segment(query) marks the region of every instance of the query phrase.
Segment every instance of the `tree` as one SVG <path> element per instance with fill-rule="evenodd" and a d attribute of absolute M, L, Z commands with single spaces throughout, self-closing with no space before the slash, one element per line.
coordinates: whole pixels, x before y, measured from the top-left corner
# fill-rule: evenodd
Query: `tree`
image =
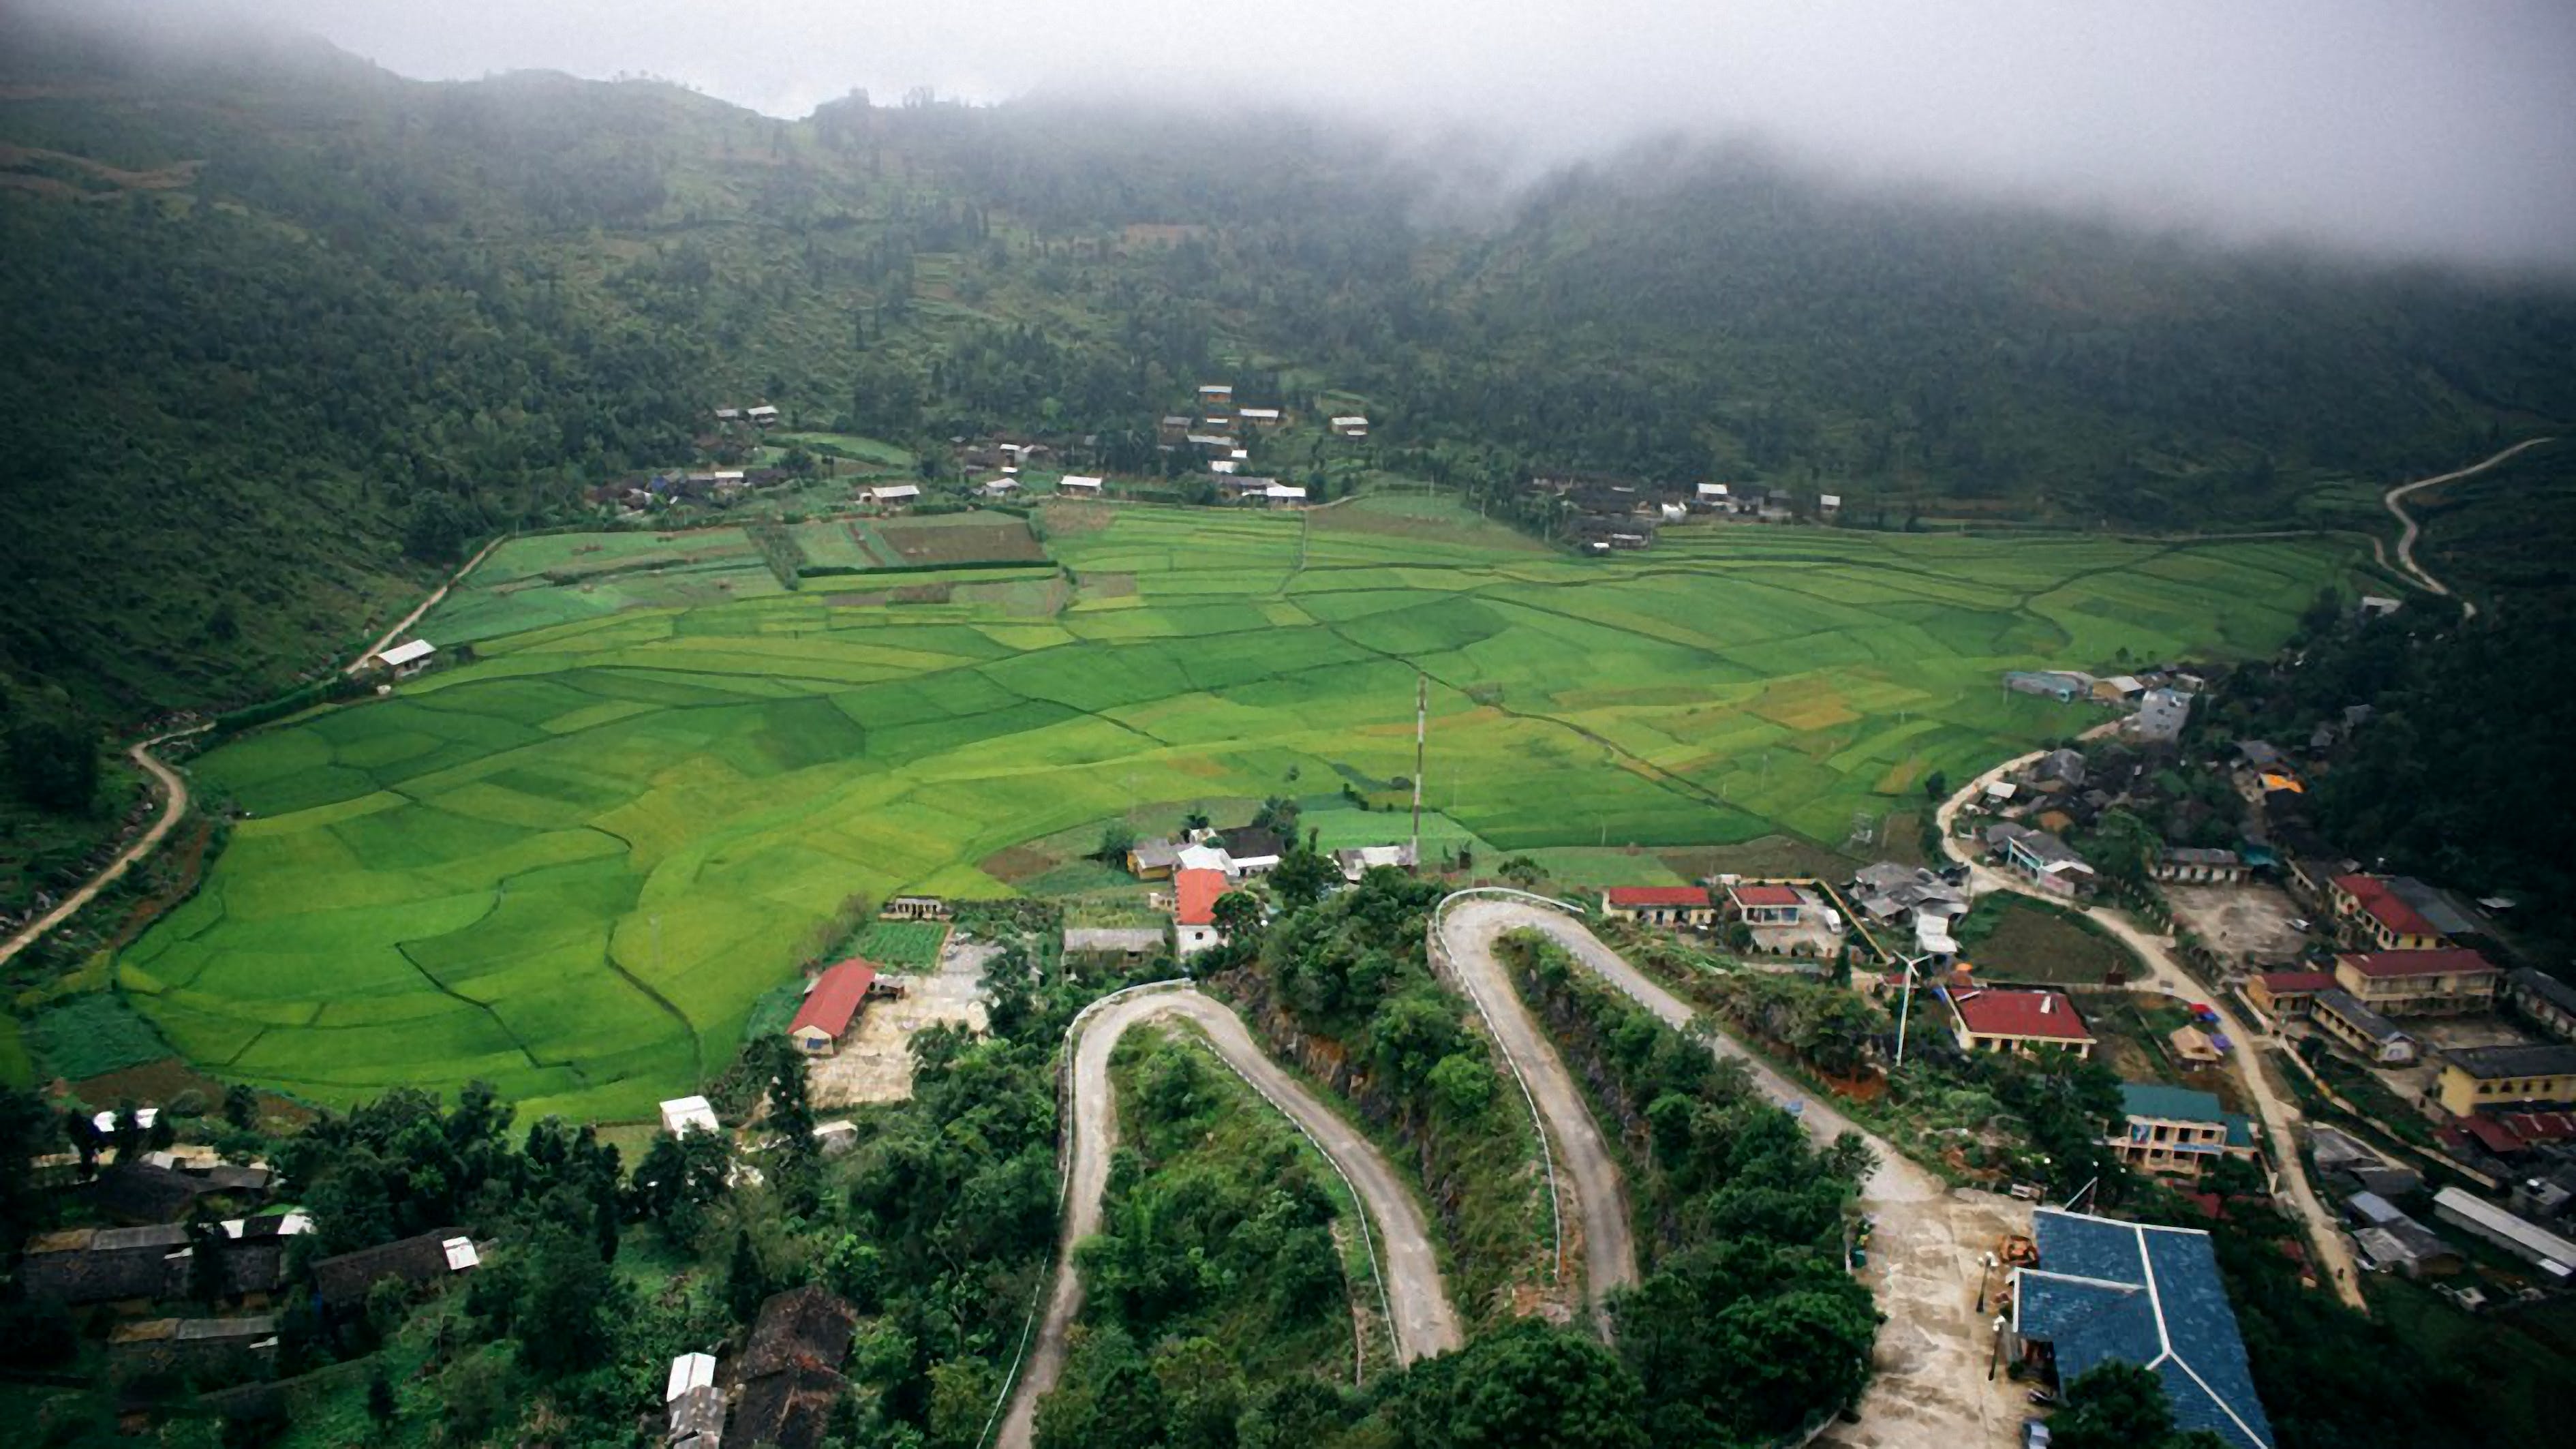
<path fill-rule="evenodd" d="M 68 715 L 48 713 L 22 717 L 9 729 L 8 744 L 11 768 L 21 797 L 44 809 L 66 813 L 87 811 L 95 800 L 100 776 L 98 733 Z"/>
<path fill-rule="evenodd" d="M 1936 769 L 1926 776 L 1923 783 L 1923 788 L 1926 800 L 1937 805 L 1946 799 L 1949 793 L 1949 788 L 1945 772 Z"/>
<path fill-rule="evenodd" d="M 366 1390 L 366 1409 L 371 1420 L 382 1429 L 390 1429 L 398 1414 L 398 1403 L 394 1388 L 380 1359 L 371 1367 Z"/>
<path fill-rule="evenodd" d="M 1273 795 L 1266 798 L 1249 823 L 1255 828 L 1269 830 L 1285 838 L 1294 839 L 1298 831 L 1301 807 L 1293 797 Z"/>
<path fill-rule="evenodd" d="M 16 1088 L 0 1092 L 0 1243 L 16 1245 L 47 1210 L 48 1196 L 39 1186 L 31 1164 L 36 1157 L 52 1152 L 59 1141 L 63 1124 L 36 1094 Z M 84 1129 L 91 1125 L 86 1117 L 76 1118 Z M 94 1156 L 94 1147 L 83 1154 L 85 1163 Z"/>
<path fill-rule="evenodd" d="M 1104 826 L 1100 842 L 1094 853 L 1096 859 L 1115 864 L 1123 861 L 1136 842 L 1136 832 L 1130 823 L 1122 818 L 1112 820 Z"/>
<path fill-rule="evenodd" d="M 629 1194 L 630 1208 L 657 1225 L 667 1242 L 683 1245 L 693 1242 L 705 1219 L 705 1211 L 727 1192 L 732 1163 L 732 1141 L 728 1134 L 703 1130 L 657 1136 L 634 1172 Z"/>
<path fill-rule="evenodd" d="M 623 1316 L 625 1291 L 608 1263 L 602 1260 L 589 1236 L 559 1221 L 541 1220 L 524 1247 L 526 1266 L 515 1317 L 520 1358 L 539 1377 L 556 1378 L 596 1366 L 605 1360 Z"/>
<path fill-rule="evenodd" d="M 2103 1362 L 2065 1386 L 2066 1409 L 2051 1419 L 2052 1443 L 2060 1449 L 2224 1449 L 2225 1440 L 2203 1430 L 2185 1433 L 2176 1431 L 2171 1403 L 2160 1377 L 2152 1369 L 2115 1360 Z"/>
<path fill-rule="evenodd" d="M 221 1108 L 222 1119 L 230 1126 L 241 1131 L 255 1130 L 258 1116 L 257 1095 L 248 1085 L 236 1083 L 226 1089 Z"/>
<path fill-rule="evenodd" d="M 1430 1449 L 1646 1449 L 1640 1387 L 1626 1366 L 1590 1336 L 1524 1319 L 1471 1340 L 1461 1352 L 1415 1364 L 1389 1391 L 1388 1415 L 1405 1441 Z"/>
<path fill-rule="evenodd" d="M 1291 846 L 1271 873 L 1270 884 L 1285 906 L 1295 910 L 1321 901 L 1333 883 L 1340 879 L 1338 868 L 1317 846 L 1315 833 L 1310 832 L 1303 842 Z"/>
<path fill-rule="evenodd" d="M 211 1307 L 223 1297 L 226 1289 L 225 1250 L 229 1237 L 209 1207 L 201 1201 L 192 1211 L 186 1229 L 189 1253 L 187 1280 L 188 1296 L 198 1304 Z"/>
<path fill-rule="evenodd" d="M 1544 871 L 1535 861 L 1525 855 L 1516 855 L 1507 859 L 1500 865 L 1498 872 L 1502 878 L 1523 889 L 1535 889 L 1545 878 Z"/>
<path fill-rule="evenodd" d="M 1214 925 L 1225 943 L 1231 945 L 1252 940 L 1259 934 L 1262 924 L 1262 907 L 1258 898 L 1247 892 L 1237 890 L 1224 892 L 1213 904 L 1211 910 Z"/>

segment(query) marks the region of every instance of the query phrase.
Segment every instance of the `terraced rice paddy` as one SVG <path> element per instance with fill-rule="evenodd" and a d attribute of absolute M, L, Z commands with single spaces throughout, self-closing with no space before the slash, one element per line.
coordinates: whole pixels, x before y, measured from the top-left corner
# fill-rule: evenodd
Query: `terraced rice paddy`
<path fill-rule="evenodd" d="M 1604 561 L 1560 557 L 1463 517 L 1429 532 L 1411 501 L 1374 519 L 1061 505 L 1048 511 L 1053 564 L 905 594 L 780 592 L 738 532 L 529 539 L 505 547 L 423 626 L 432 640 L 474 640 L 479 658 L 367 701 L 225 746 L 197 764 L 203 788 L 250 811 L 200 893 L 123 954 L 119 981 L 180 1049 L 218 1073 L 326 1101 L 486 1077 L 534 1112 L 633 1118 L 724 1062 L 757 996 L 788 976 L 803 944 L 851 894 L 1013 895 L 975 863 L 1139 809 L 1233 804 L 1284 791 L 1339 806 L 1343 784 L 1384 801 L 1412 771 L 1415 670 L 1429 676 L 1434 727 L 1426 792 L 1444 830 L 1486 853 L 1560 847 L 1716 845 L 1783 831 L 1838 842 L 1856 811 L 1914 799 L 1931 769 L 1954 777 L 2097 716 L 1999 690 L 2001 668 L 2241 652 L 2271 646 L 2346 557 L 2325 545 L 2270 541 L 2190 549 L 2092 539 L 1981 540 L 1815 530 L 1673 529 L 1652 553 Z M 1332 844 L 1401 831 L 1402 814 L 1339 809 Z"/>

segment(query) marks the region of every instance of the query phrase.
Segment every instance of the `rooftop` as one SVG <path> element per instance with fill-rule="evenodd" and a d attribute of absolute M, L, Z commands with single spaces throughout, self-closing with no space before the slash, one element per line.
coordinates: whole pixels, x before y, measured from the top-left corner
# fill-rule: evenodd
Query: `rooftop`
<path fill-rule="evenodd" d="M 435 646 L 427 641 L 415 639 L 381 651 L 377 656 L 380 661 L 389 666 L 400 667 L 428 657 L 435 653 Z"/>
<path fill-rule="evenodd" d="M 2371 979 L 2391 979 L 2468 974 L 2496 974 L 2497 969 L 2476 951 L 2460 948 L 2448 949 L 2360 953 L 2340 955 L 2338 961 L 2355 969 L 2360 974 Z"/>
<path fill-rule="evenodd" d="M 2576 987 L 2558 978 L 2532 968 L 2521 968 L 2509 973 L 2508 980 L 2512 987 L 2547 1001 L 2563 1011 L 2576 1012 Z"/>
<path fill-rule="evenodd" d="M 2060 992 L 2039 990 L 1997 990 L 1974 989 L 1949 995 L 1952 1009 L 1971 1035 L 2004 1036 L 2087 1042 L 2095 1039 L 2068 998 Z"/>
<path fill-rule="evenodd" d="M 2108 1360 L 2133 1363 L 2153 1370 L 2165 1385 L 2178 1429 L 2211 1431 L 2240 1449 L 2270 1449 L 2273 1439 L 2206 1231 L 2133 1224 L 2042 1207 L 2033 1216 L 2040 1265 L 2018 1270 L 2011 1313 L 2017 1333 L 2052 1345 L 2061 1384 Z"/>
<path fill-rule="evenodd" d="M 2363 912 L 2390 930 L 2403 935 L 2435 935 L 2440 934 L 2429 920 L 2390 889 L 2387 882 L 2378 877 L 2362 874 L 2349 874 L 2335 878 L 2333 885 L 2354 898 Z"/>
<path fill-rule="evenodd" d="M 2259 978 L 2267 990 L 2275 994 L 2312 993 L 2335 988 L 2336 980 L 2331 972 L 2311 971 L 2277 971 L 2260 974 Z"/>
<path fill-rule="evenodd" d="M 1703 887 L 1680 886 L 1676 887 L 1611 887 L 1604 892 L 1609 905 L 1614 908 L 1706 908 L 1710 903 L 1708 893 Z"/>
<path fill-rule="evenodd" d="M 1794 906 L 1802 904 L 1802 897 L 1793 886 L 1775 884 L 1758 884 L 1729 887 L 1729 895 L 1738 905 L 1748 907 L 1771 907 Z"/>
<path fill-rule="evenodd" d="M 1227 879 L 1222 871 L 1202 869 L 1184 869 L 1175 875 L 1176 897 L 1175 919 L 1183 926 L 1209 926 L 1213 924 L 1213 904 L 1227 889 Z"/>
<path fill-rule="evenodd" d="M 2314 1004 L 2317 1009 L 2326 1011 L 2340 1018 L 2375 1041 L 2384 1043 L 2405 1038 L 2406 1034 L 2391 1021 L 2363 1004 L 2354 996 L 2338 988 L 2329 988 L 2315 993 Z"/>
<path fill-rule="evenodd" d="M 817 978 L 788 1029 L 792 1033 L 814 1028 L 836 1039 L 846 1031 L 878 975 L 875 967 L 861 958 L 853 958 L 834 965 Z"/>
<path fill-rule="evenodd" d="M 2576 1045 L 2546 1044 L 2451 1048 L 2442 1053 L 2445 1063 L 2477 1081 L 2576 1074 Z"/>

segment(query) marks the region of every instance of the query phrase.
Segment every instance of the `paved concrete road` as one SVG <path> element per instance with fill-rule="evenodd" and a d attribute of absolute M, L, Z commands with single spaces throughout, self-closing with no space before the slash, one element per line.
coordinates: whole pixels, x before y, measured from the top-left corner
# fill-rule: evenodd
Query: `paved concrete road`
<path fill-rule="evenodd" d="M 2539 437 L 2518 443 L 2466 468 L 2395 486 L 2386 491 L 2384 504 L 2403 526 L 2396 552 L 2396 566 L 2435 595 L 2450 596 L 2453 592 L 2416 561 L 2413 550 L 2421 532 L 2417 520 L 2404 509 L 2402 500 L 2410 494 L 2488 471 L 2525 451 L 2555 439 Z M 2464 618 L 2474 618 L 2478 612 L 2474 601 L 2459 597 Z"/>
<path fill-rule="evenodd" d="M 1076 1025 L 1073 1086 L 1073 1135 L 1065 1216 L 1051 1298 L 997 1440 L 998 1449 L 1025 1449 L 1031 1441 L 1037 1403 L 1060 1379 L 1066 1352 L 1066 1335 L 1082 1304 L 1082 1286 L 1071 1264 L 1076 1245 L 1098 1231 L 1101 1201 L 1117 1134 L 1116 1105 L 1109 1078 L 1109 1057 L 1126 1030 L 1141 1022 L 1165 1018 L 1184 1019 L 1202 1031 L 1221 1058 L 1297 1124 L 1351 1182 L 1369 1213 L 1401 1363 L 1451 1350 L 1462 1343 L 1461 1328 L 1444 1288 L 1426 1219 L 1407 1187 L 1375 1147 L 1266 1055 L 1233 1012 L 1185 986 L 1121 996 Z"/>
<path fill-rule="evenodd" d="M 183 778 L 151 753 L 153 746 L 208 728 L 202 725 L 165 734 L 133 745 L 128 752 L 131 759 L 154 779 L 164 796 L 161 814 L 142 836 L 124 849 L 103 869 L 54 908 L 0 944 L 0 964 L 6 964 L 20 952 L 79 911 L 134 864 L 157 847 L 186 812 L 191 797 Z"/>
<path fill-rule="evenodd" d="M 1833 1425 L 1818 1442 L 1851 1446 L 1957 1449 L 2008 1443 L 2019 1419 L 2017 1386 L 1985 1378 L 1993 1342 L 1991 1301 L 1981 1309 L 1982 1259 L 2004 1233 L 2029 1231 L 2029 1208 L 1995 1194 L 1955 1190 L 1771 1069 L 1721 1032 L 1699 1037 L 1714 1053 L 1744 1062 L 1759 1090 L 1780 1104 L 1798 1103 L 1801 1125 L 1820 1143 L 1854 1131 L 1868 1143 L 1878 1162 L 1863 1186 L 1861 1204 L 1878 1221 L 1865 1279 L 1886 1318 L 1877 1345 L 1874 1377 L 1862 1400 L 1858 1423 Z M 1461 972 L 1475 972 L 1479 997 L 1499 992 L 1527 1019 L 1489 947 L 1497 936 L 1514 929 L 1536 929 L 1565 946 L 1581 964 L 1676 1028 L 1690 1029 L 1698 1015 L 1566 915 L 1537 906 L 1499 901 L 1461 902 L 1449 912 L 1449 938 Z"/>
<path fill-rule="evenodd" d="M 2367 1313 L 2356 1266 L 2335 1220 L 2315 1193 L 2300 1155 L 2295 1128 L 2304 1114 L 2275 1091 L 2259 1057 L 2265 1034 L 2247 1029 L 2224 996 L 2212 991 L 2184 968 L 2169 939 L 2152 934 L 2121 911 L 2097 904 L 2082 912 L 2125 945 L 2145 969 L 2127 983 L 2131 990 L 2151 990 L 2213 1007 L 2218 1017 L 2217 1030 L 2228 1038 L 2240 1079 L 2245 1083 L 2273 1146 L 2269 1156 L 2276 1166 L 2288 1205 L 2305 1221 L 2319 1271 L 2348 1306 Z M 1998 870 L 1975 858 L 1968 845 L 1951 832 L 1960 808 L 2006 774 L 2039 757 L 2035 752 L 2006 761 L 1980 776 L 1938 807 L 1937 820 L 1945 850 L 1953 859 L 1969 865 L 1976 892 L 2003 890 L 2065 905 L 2014 874 Z"/>
<path fill-rule="evenodd" d="M 1633 1285 L 1638 1279 L 1632 1216 L 1617 1163 L 1585 1098 L 1554 1047 L 1521 1000 L 1492 948 L 1498 936 L 1532 923 L 1532 918 L 1564 919 L 1544 908 L 1495 900 L 1462 900 L 1444 910 L 1440 928 L 1455 970 L 1529 1092 L 1552 1147 L 1560 1216 L 1578 1223 L 1584 1258 L 1584 1296 L 1607 1334 L 1600 1307 L 1613 1290 Z"/>

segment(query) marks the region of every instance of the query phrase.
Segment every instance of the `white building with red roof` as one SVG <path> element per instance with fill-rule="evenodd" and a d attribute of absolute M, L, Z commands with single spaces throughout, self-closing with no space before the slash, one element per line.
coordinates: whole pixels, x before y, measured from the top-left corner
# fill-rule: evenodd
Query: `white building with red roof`
<path fill-rule="evenodd" d="M 1754 926 L 1784 926 L 1797 924 L 1807 903 L 1801 892 L 1793 886 L 1782 884 L 1750 883 L 1730 885 L 1727 890 L 1730 917 Z"/>
<path fill-rule="evenodd" d="M 2082 1058 L 2090 1058 L 2096 1039 L 2065 994 L 2046 990 L 1999 990 L 1972 987 L 1943 993 L 1950 1007 L 1955 1037 L 1962 1051 L 2016 1054 L 2052 1046 Z"/>
<path fill-rule="evenodd" d="M 832 1055 L 854 1027 L 866 1000 L 877 990 L 878 972 L 871 963 L 855 958 L 833 965 L 814 980 L 787 1031 L 790 1040 L 806 1055 Z"/>
<path fill-rule="evenodd" d="M 1602 909 L 1605 916 L 1646 924 L 1707 929 L 1715 921 L 1716 909 L 1706 888 L 1697 886 L 1610 887 L 1603 892 Z"/>
<path fill-rule="evenodd" d="M 1229 877 L 1222 869 L 1184 868 L 1175 873 L 1175 922 L 1179 957 L 1185 960 L 1218 945 L 1221 939 L 1213 913 L 1214 904 L 1230 887 Z"/>

